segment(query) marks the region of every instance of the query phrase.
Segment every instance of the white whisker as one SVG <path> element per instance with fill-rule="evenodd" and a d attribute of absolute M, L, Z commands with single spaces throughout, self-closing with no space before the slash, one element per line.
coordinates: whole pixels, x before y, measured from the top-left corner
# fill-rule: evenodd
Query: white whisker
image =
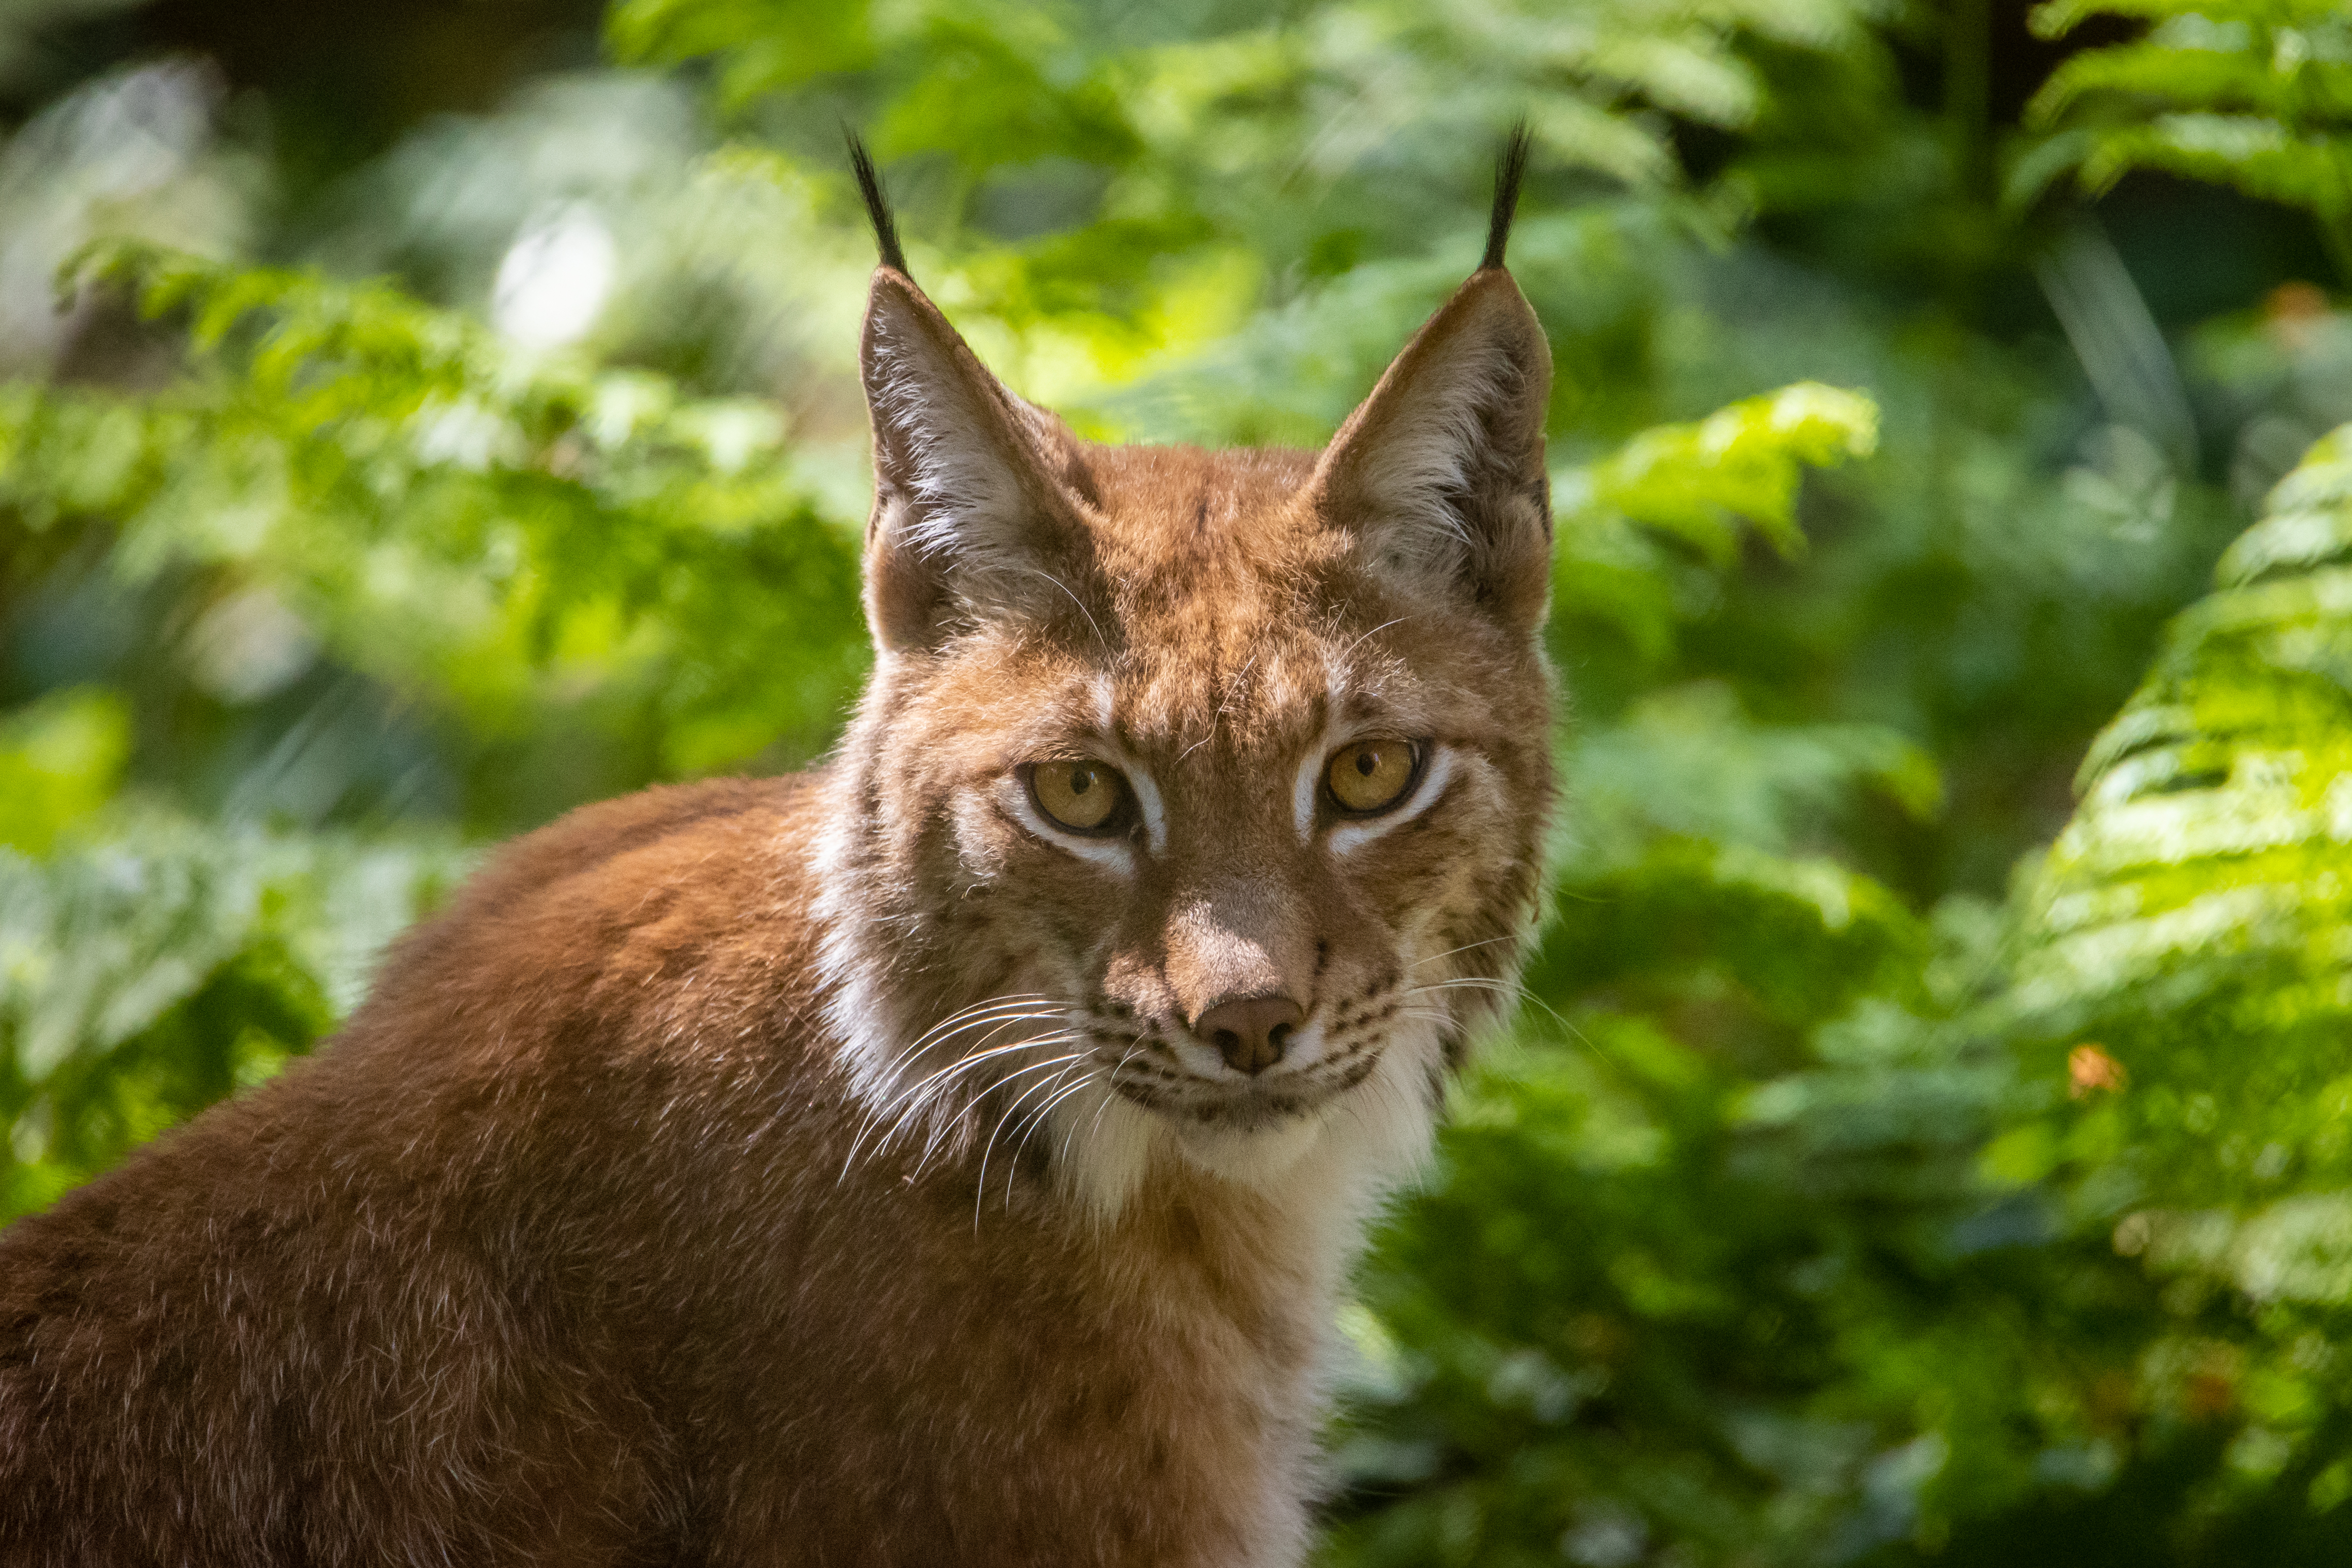
<path fill-rule="evenodd" d="M 894 1080 L 903 1065 L 929 1046 L 955 1031 L 990 1026 L 989 1034 L 996 1033 L 994 1026 L 1027 1020 L 1062 1017 L 1074 1009 L 1068 1005 L 1037 993 L 992 996 L 969 1005 L 939 1021 L 893 1054 L 881 1075 Z M 887 1114 L 887 1103 L 879 1114 Z"/>
<path fill-rule="evenodd" d="M 1031 1096 L 1042 1089 L 1049 1095 L 1061 1081 L 1060 1076 L 1024 1089 L 1004 1110 L 992 1130 L 984 1144 L 975 1186 L 974 1227 L 977 1233 L 984 1200 L 986 1169 L 994 1143 L 1010 1120 Z"/>
<path fill-rule="evenodd" d="M 1006 1087 L 1022 1078 L 1036 1072 L 1046 1071 L 1080 1058 L 1085 1053 L 1068 1053 L 1025 1065 L 1003 1075 L 973 1098 L 974 1107 L 988 1094 Z M 943 1143 L 954 1119 L 946 1119 L 934 1123 L 932 1134 L 926 1142 L 916 1169 L 919 1175 Z M 1068 1043 L 1066 1039 L 1059 1038 L 1028 1043 L 1042 1046 Z"/>
<path fill-rule="evenodd" d="M 927 1096 L 946 1079 L 983 1061 L 1045 1043 L 1050 1037 L 1026 1038 L 963 1056 L 903 1089 L 868 1113 L 854 1140 L 845 1168 L 845 1175 L 872 1129 L 895 1111 L 899 1113 L 882 1141 L 885 1144 L 906 1124 L 911 1114 L 919 1113 Z M 1020 1022 L 1049 1021 L 1064 1016 L 1058 1012 L 1025 1012 L 992 1019 L 984 1039 Z M 980 1021 L 974 1019 L 967 1026 L 978 1026 Z"/>
<path fill-rule="evenodd" d="M 1520 939 L 1515 932 L 1463 944 L 1420 959 L 1406 966 L 1409 971 L 1458 953 L 1490 945 L 1515 942 Z"/>
<path fill-rule="evenodd" d="M 1055 1107 L 1089 1086 L 1094 1080 L 1082 1073 L 1077 1080 L 1052 1096 L 1030 1116 L 1030 1128 L 1009 1157 L 1006 1179 L 1005 1208 L 1009 1214 L 1013 1181 L 1018 1173 L 1020 1158 L 1037 1131 L 1044 1126 Z"/>

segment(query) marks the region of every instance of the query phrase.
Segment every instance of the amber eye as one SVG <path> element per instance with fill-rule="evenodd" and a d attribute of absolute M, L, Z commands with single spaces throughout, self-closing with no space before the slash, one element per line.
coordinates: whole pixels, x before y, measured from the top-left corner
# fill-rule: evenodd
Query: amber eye
<path fill-rule="evenodd" d="M 1418 772 L 1418 750 L 1412 742 L 1397 740 L 1367 740 L 1343 747 L 1332 756 L 1327 770 L 1327 785 L 1341 810 L 1360 815 L 1384 810 L 1399 803 Z"/>
<path fill-rule="evenodd" d="M 1034 763 L 1029 770 L 1030 789 L 1037 807 L 1056 824 L 1081 833 L 1103 832 L 1114 826 L 1127 792 L 1123 780 L 1118 771 L 1101 763 L 1086 760 L 1064 760 Z"/>

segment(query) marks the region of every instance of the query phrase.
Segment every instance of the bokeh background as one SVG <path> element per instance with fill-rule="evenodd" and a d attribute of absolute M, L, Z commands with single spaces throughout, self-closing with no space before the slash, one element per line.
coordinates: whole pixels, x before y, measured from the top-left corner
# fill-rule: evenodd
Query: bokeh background
<path fill-rule="evenodd" d="M 646 781 L 803 766 L 830 744 L 865 664 L 854 579 L 868 479 L 853 353 L 870 250 L 843 163 L 840 125 L 864 127 L 898 197 L 914 271 L 1011 384 L 1102 438 L 1318 443 L 1477 254 L 1494 147 L 1523 113 L 1538 149 L 1512 264 L 1552 335 L 1563 816 L 1547 930 L 1516 1025 L 1460 1087 L 1435 1171 L 1384 1226 L 1341 1323 L 1348 1350 L 1326 1564 L 2344 1564 L 2352 1542 L 2352 18 L 2338 0 L 0 0 L 0 1216 L 28 1210 L 332 1033 L 384 943 L 502 837 Z"/>

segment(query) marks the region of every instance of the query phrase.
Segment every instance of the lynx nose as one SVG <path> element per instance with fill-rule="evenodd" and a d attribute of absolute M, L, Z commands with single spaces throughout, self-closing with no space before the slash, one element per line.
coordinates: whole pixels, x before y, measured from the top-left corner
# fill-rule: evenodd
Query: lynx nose
<path fill-rule="evenodd" d="M 1288 996 L 1276 994 L 1224 1000 L 1206 1011 L 1193 1023 L 1193 1030 L 1219 1050 L 1226 1063 L 1237 1070 L 1255 1076 L 1280 1060 L 1289 1037 L 1305 1018 L 1302 1008 Z"/>

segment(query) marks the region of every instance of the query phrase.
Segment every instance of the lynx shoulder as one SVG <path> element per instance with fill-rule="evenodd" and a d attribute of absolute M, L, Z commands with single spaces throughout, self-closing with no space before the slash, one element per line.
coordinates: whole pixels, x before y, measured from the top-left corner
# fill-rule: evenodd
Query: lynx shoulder
<path fill-rule="evenodd" d="M 1522 148 L 1514 143 L 1485 265 L 1442 305 L 1322 452 L 1097 447 L 1003 388 L 909 279 L 871 169 L 857 158 L 882 243 L 862 344 L 877 469 L 864 589 L 877 664 L 838 754 L 809 775 L 656 790 L 579 812 L 509 847 L 442 916 L 406 937 L 343 1035 L 310 1059 L 0 1236 L 0 1563 L 119 1567 L 180 1563 L 1296 1564 L 1307 1548 L 1322 1342 L 1365 1215 L 1424 1153 L 1447 1077 L 1511 980 L 1534 915 L 1549 794 L 1545 337 L 1501 260 Z"/>

